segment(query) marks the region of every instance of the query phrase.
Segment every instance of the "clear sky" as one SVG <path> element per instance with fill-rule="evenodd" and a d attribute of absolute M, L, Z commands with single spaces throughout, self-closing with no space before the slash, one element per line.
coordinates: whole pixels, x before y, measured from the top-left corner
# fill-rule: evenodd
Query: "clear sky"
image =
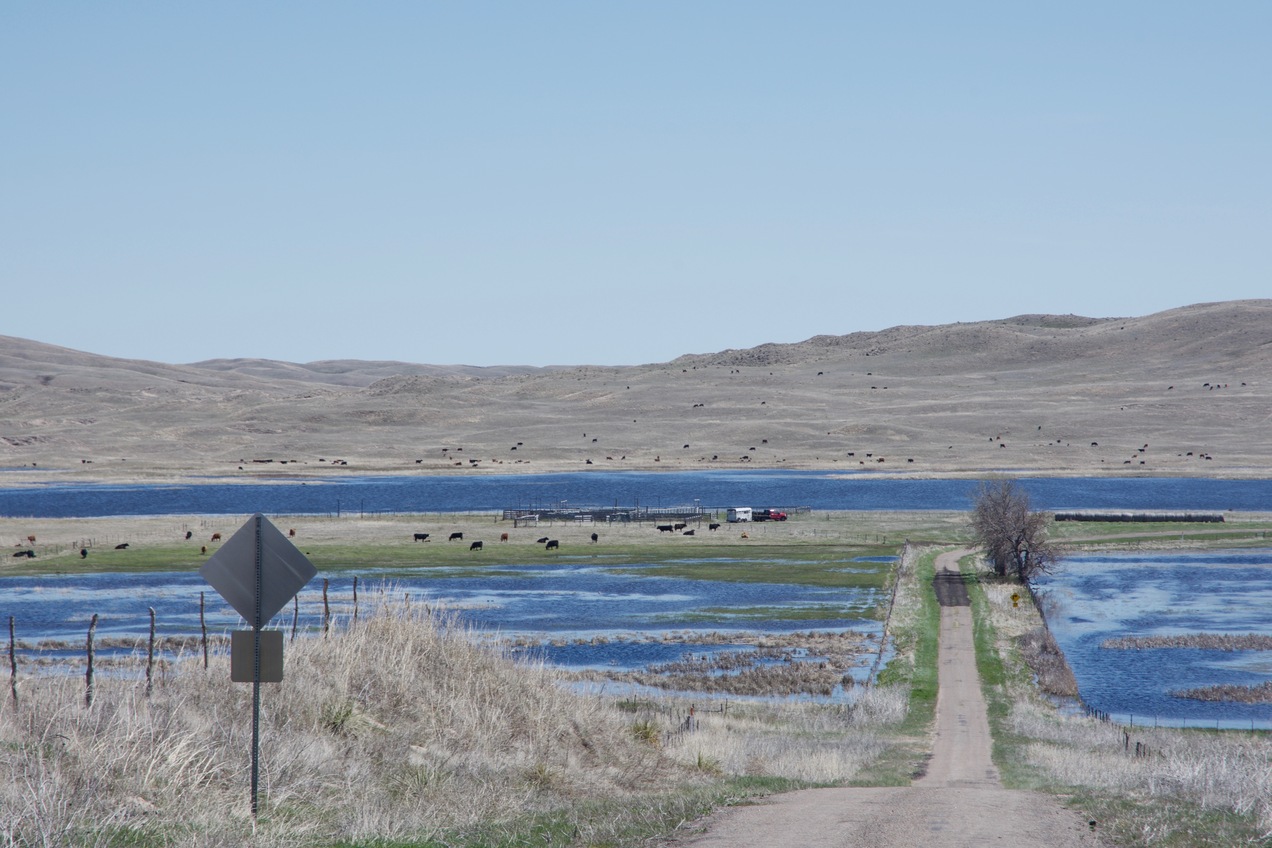
<path fill-rule="evenodd" d="M 0 8 L 0 333 L 98 353 L 179 363 L 219 357 L 392 359 L 433 364 L 633 364 L 827 334 L 1046 313 L 1131 317 L 1203 301 L 1272 297 L 1272 2 L 1120 2 L 421 2 L 277 3 L 9 3 Z"/>

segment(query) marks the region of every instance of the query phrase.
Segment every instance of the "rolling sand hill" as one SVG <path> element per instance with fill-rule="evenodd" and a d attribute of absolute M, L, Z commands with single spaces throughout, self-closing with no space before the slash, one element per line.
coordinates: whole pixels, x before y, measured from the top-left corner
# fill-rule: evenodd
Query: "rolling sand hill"
<path fill-rule="evenodd" d="M 111 358 L 9 337 L 0 342 L 0 486 L 50 479 L 156 479 L 206 475 L 252 478 L 314 474 L 491 473 L 602 470 L 789 468 L 935 476 L 1002 470 L 1047 474 L 1112 474 L 1268 476 L 1272 465 L 1272 299 L 1195 305 L 1143 317 L 1107 319 L 1038 315 L 943 326 L 911 326 L 681 357 L 669 363 L 622 367 L 478 367 L 347 361 L 300 364 L 258 360 L 219 360 L 183 365 Z"/>

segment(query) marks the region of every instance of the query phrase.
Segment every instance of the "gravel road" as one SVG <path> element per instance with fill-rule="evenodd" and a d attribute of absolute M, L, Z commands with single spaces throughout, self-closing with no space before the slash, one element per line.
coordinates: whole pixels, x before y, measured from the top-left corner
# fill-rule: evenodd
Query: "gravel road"
<path fill-rule="evenodd" d="M 971 611 L 957 573 L 960 550 L 945 553 L 936 561 L 942 606 L 938 703 L 932 754 L 927 773 L 908 787 L 814 789 L 777 795 L 757 805 L 724 810 L 704 823 L 705 831 L 676 844 L 696 848 L 796 848 L 965 848 L 999 845 L 1014 848 L 1090 848 L 1108 845 L 1082 816 L 1065 809 L 1048 795 L 1004 789 L 992 762 L 988 720 L 975 665 Z"/>

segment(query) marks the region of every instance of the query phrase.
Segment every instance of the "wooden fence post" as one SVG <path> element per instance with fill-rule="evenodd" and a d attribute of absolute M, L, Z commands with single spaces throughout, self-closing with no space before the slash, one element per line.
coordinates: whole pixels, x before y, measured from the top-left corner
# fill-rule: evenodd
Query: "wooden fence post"
<path fill-rule="evenodd" d="M 11 695 L 16 708 L 18 701 L 18 696 L 16 686 L 17 669 L 15 647 L 15 619 L 12 614 L 9 618 L 9 657 L 11 672 Z"/>
<path fill-rule="evenodd" d="M 98 614 L 94 613 L 91 619 L 86 641 L 87 663 L 85 705 L 91 708 L 93 699 L 93 685 L 94 639 L 95 631 L 98 621 Z"/>
<path fill-rule="evenodd" d="M 323 632 L 325 637 L 328 634 L 330 625 L 330 611 L 328 595 L 329 582 L 328 578 L 323 578 L 323 585 L 322 593 L 323 601 Z"/>
<path fill-rule="evenodd" d="M 200 614 L 201 642 L 203 657 L 203 666 L 205 670 L 208 668 L 208 649 L 207 630 L 205 618 L 205 592 L 200 591 Z"/>
<path fill-rule="evenodd" d="M 358 617 L 358 577 L 355 575 L 353 579 L 353 615 L 352 620 L 355 625 Z"/>
<path fill-rule="evenodd" d="M 149 607 L 149 631 L 148 652 L 146 672 L 146 697 L 148 698 L 152 695 L 155 645 L 155 611 L 153 607 Z"/>
<path fill-rule="evenodd" d="M 293 596 L 293 617 L 290 641 L 294 643 L 297 634 L 298 612 L 298 593 Z"/>

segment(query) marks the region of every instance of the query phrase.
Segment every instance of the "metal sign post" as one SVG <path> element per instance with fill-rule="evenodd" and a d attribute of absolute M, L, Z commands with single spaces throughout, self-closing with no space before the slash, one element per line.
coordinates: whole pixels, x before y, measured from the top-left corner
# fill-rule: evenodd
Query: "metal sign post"
<path fill-rule="evenodd" d="M 260 682 L 280 682 L 282 678 L 282 647 L 281 632 L 263 633 L 263 628 L 317 572 L 307 558 L 262 514 L 257 513 L 232 536 L 200 569 L 200 573 L 245 620 L 252 624 L 250 678 L 235 659 L 240 653 L 232 649 L 231 679 L 235 682 L 253 682 L 251 761 L 251 812 L 254 820 L 258 814 Z M 262 638 L 277 633 L 278 638 Z M 269 671 L 262 676 L 263 666 Z"/>
<path fill-rule="evenodd" d="M 261 596 L 263 580 L 263 552 L 261 526 L 264 517 L 259 513 L 253 516 L 255 548 L 254 564 L 255 586 L 255 603 L 253 628 L 253 696 L 250 794 L 250 803 L 252 818 L 256 819 L 258 811 L 259 753 L 260 689 L 260 638 L 263 625 Z"/>

